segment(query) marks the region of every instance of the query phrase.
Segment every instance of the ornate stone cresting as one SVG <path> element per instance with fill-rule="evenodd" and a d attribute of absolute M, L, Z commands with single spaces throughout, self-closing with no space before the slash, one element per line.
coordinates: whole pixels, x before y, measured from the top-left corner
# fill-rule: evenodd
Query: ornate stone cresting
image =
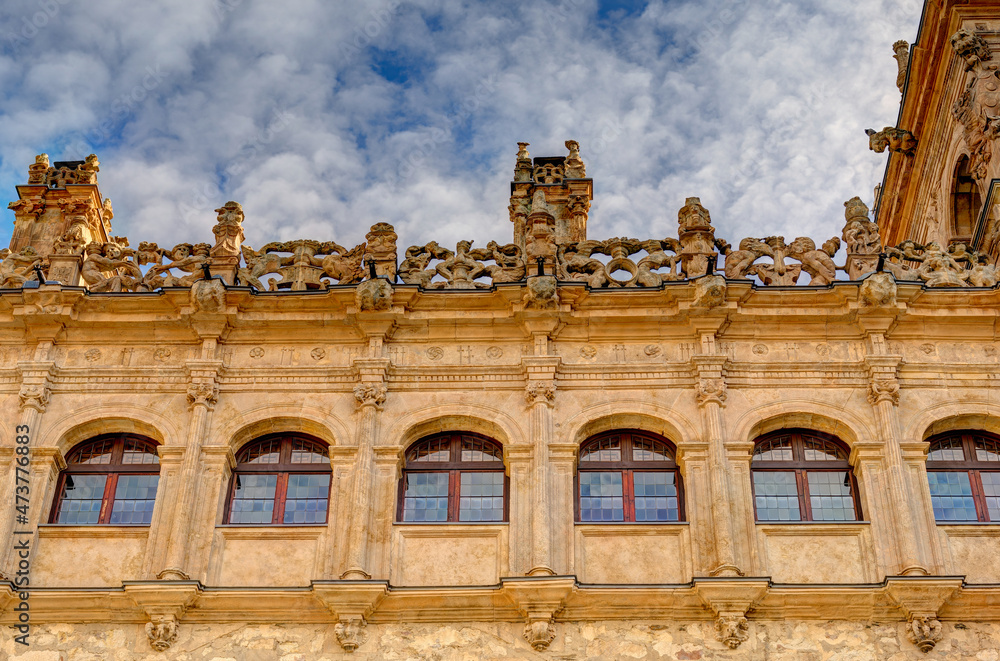
<path fill-rule="evenodd" d="M 485 249 L 472 249 L 472 241 L 459 241 L 454 252 L 440 247 L 435 241 L 422 246 L 410 246 L 405 252 L 406 257 L 399 267 L 398 274 L 403 283 L 420 285 L 423 289 L 484 289 L 493 286 L 479 279 L 490 278 L 492 283 L 517 282 L 525 279 L 526 271 L 520 248 L 514 244 L 500 245 L 491 241 Z M 431 266 L 433 259 L 439 262 Z M 485 264 L 491 260 L 494 264 Z"/>
<path fill-rule="evenodd" d="M 945 251 L 936 241 L 923 245 L 907 240 L 896 247 L 886 248 L 885 270 L 891 273 L 897 281 L 921 281 L 928 287 L 993 287 L 1000 279 L 996 266 L 990 264 L 987 257 L 969 249 L 962 243 L 951 244 Z"/>
<path fill-rule="evenodd" d="M 327 279 L 340 284 L 355 284 L 364 280 L 365 274 L 362 264 L 367 246 L 363 243 L 349 250 L 334 242 L 326 242 L 304 239 L 285 242 L 272 242 L 255 251 L 249 246 L 241 246 L 246 266 L 238 270 L 239 280 L 259 290 L 278 291 L 282 290 L 301 291 L 326 288 L 330 283 Z M 281 275 L 280 279 L 270 281 L 269 286 L 265 288 L 259 277 L 269 274 Z M 290 253 L 290 255 L 280 255 L 276 253 Z"/>
<path fill-rule="evenodd" d="M 34 266 L 41 263 L 42 259 L 31 246 L 27 246 L 19 252 L 13 253 L 8 249 L 0 249 L 0 285 L 0 289 L 21 288 L 25 282 L 34 278 Z"/>
<path fill-rule="evenodd" d="M 887 149 L 891 152 L 898 152 L 908 156 L 912 156 L 917 146 L 917 139 L 910 131 L 894 127 L 884 127 L 880 132 L 869 128 L 864 131 L 869 137 L 869 149 L 877 153 L 884 153 Z"/>
<path fill-rule="evenodd" d="M 909 43 L 905 40 L 898 40 L 892 46 L 894 54 L 893 57 L 897 63 L 898 71 L 896 81 L 896 85 L 901 93 L 905 84 L 909 57 Z"/>
<path fill-rule="evenodd" d="M 766 285 L 795 285 L 803 271 L 810 275 L 809 285 L 828 285 L 835 279 L 837 269 L 832 258 L 840 246 L 840 239 L 833 237 L 817 249 L 814 242 L 806 237 L 798 237 L 790 245 L 786 245 L 784 237 L 774 236 L 760 239 L 748 238 L 741 240 L 738 250 L 729 252 L 726 256 L 725 271 L 727 278 L 736 279 L 756 276 Z M 763 257 L 769 258 L 770 262 L 757 262 Z M 794 259 L 799 263 L 788 263 L 785 259 Z"/>
<path fill-rule="evenodd" d="M 987 174 L 987 167 L 992 156 L 992 144 L 1000 133 L 1000 117 L 997 113 L 1000 92 L 997 88 L 997 74 L 1000 67 L 994 60 L 989 45 L 978 35 L 963 27 L 952 36 L 950 42 L 956 55 L 964 61 L 967 80 L 966 86 L 952 107 L 952 115 L 963 126 L 963 137 L 970 150 L 970 170 L 977 179 L 983 180 Z"/>

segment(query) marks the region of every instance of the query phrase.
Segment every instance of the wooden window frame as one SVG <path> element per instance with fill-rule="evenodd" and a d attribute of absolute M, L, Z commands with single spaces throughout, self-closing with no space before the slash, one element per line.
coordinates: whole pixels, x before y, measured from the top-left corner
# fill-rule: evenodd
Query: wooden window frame
<path fill-rule="evenodd" d="M 424 437 L 409 446 L 405 452 L 404 466 L 398 481 L 396 523 L 410 525 L 472 524 L 476 525 L 509 523 L 509 476 L 502 458 L 498 462 L 460 461 L 462 437 L 468 437 L 489 443 L 503 456 L 503 445 L 496 440 L 478 433 L 461 431 L 452 431 L 439 433 Z M 498 521 L 459 521 L 460 487 L 460 474 L 473 472 L 490 473 L 504 473 L 503 502 L 503 519 Z M 445 473 L 449 474 L 447 521 L 403 521 L 406 475 L 416 473 Z M 449 437 L 449 461 L 412 461 L 407 457 L 420 446 L 441 440 Z"/>
<path fill-rule="evenodd" d="M 633 429 L 618 429 L 591 436 L 580 445 L 576 471 L 574 471 L 574 518 L 576 523 L 588 525 L 618 525 L 628 523 L 637 523 L 643 525 L 659 525 L 686 522 L 686 507 L 682 476 L 676 461 L 676 445 L 666 438 L 654 433 Z M 623 498 L 623 521 L 581 521 L 580 508 L 581 497 L 579 476 L 581 472 L 622 472 Z M 667 521 L 635 521 L 634 486 L 634 477 L 635 472 L 673 472 L 678 501 L 678 519 Z M 586 447 L 615 436 L 621 436 L 621 461 L 580 461 Z M 671 459 L 664 461 L 636 461 L 624 458 L 632 456 L 632 437 L 664 444 L 669 451 Z"/>
<path fill-rule="evenodd" d="M 792 436 L 792 460 L 764 461 L 755 461 L 751 456 L 751 488 L 755 522 L 763 524 L 814 523 L 824 524 L 839 523 L 853 523 L 863 521 L 857 481 L 853 468 L 847 459 L 833 461 L 805 460 L 804 436 L 831 443 L 843 451 L 846 457 L 850 457 L 850 449 L 846 444 L 834 435 L 803 428 L 777 430 L 761 436 L 754 440 L 753 454 L 758 446 L 782 436 Z M 855 519 L 842 521 L 834 520 L 814 520 L 806 473 L 815 472 L 844 472 L 848 472 L 850 493 L 854 507 Z M 794 472 L 800 515 L 799 520 L 761 520 L 758 516 L 756 498 L 756 487 L 753 477 L 754 472 Z"/>
<path fill-rule="evenodd" d="M 157 450 L 158 445 L 155 440 L 137 434 L 125 433 L 113 433 L 95 436 L 73 446 L 67 456 L 72 457 L 74 453 L 84 447 L 99 442 L 113 440 L 110 463 L 94 464 L 67 463 L 66 468 L 60 471 L 48 520 L 49 524 L 86 526 L 95 525 L 149 526 L 151 523 L 110 523 L 118 480 L 121 475 L 160 475 Z M 98 521 L 94 523 L 72 523 L 58 524 L 57 519 L 67 478 L 79 475 L 107 475 Z M 157 463 L 131 464 L 122 463 L 125 443 L 128 439 L 149 447 L 157 457 Z"/>
<path fill-rule="evenodd" d="M 317 438 L 302 433 L 282 433 L 278 432 L 257 438 L 241 447 L 237 454 L 238 455 L 257 445 L 275 440 L 279 440 L 279 463 L 254 464 L 250 463 L 237 463 L 231 475 L 224 512 L 222 525 L 235 527 L 286 526 L 294 527 L 309 526 L 326 526 L 330 519 L 330 495 L 332 488 L 332 467 L 329 462 L 329 445 Z M 283 517 L 287 495 L 287 486 L 289 475 L 330 475 L 327 493 L 327 506 L 323 522 L 307 523 L 285 523 L 279 520 Z M 248 523 L 230 522 L 235 495 L 237 478 L 243 475 L 277 475 L 272 519 L 271 523 Z M 296 440 L 306 441 L 320 446 L 327 461 L 323 463 L 291 463 L 291 454 Z"/>
<path fill-rule="evenodd" d="M 978 430 L 956 430 L 934 435 L 927 439 L 929 452 L 933 451 L 934 445 L 942 441 L 960 439 L 966 460 L 962 461 L 946 461 L 926 459 L 926 472 L 946 472 L 965 473 L 969 475 L 972 494 L 977 516 L 976 521 L 934 520 L 939 525 L 961 525 L 965 523 L 1000 523 L 1000 520 L 993 521 L 989 517 L 989 511 L 986 503 L 981 476 L 982 472 L 1000 473 L 1000 462 L 979 461 L 976 457 L 974 437 L 979 436 L 1000 443 L 1000 435 Z"/>

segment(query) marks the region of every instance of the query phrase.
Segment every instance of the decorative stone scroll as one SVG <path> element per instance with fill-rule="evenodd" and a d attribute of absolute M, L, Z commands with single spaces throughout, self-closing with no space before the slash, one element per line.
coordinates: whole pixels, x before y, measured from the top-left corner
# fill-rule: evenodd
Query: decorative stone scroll
<path fill-rule="evenodd" d="M 520 249 L 514 244 L 500 245 L 491 241 L 485 249 L 471 249 L 472 241 L 459 241 L 454 252 L 441 247 L 435 242 L 407 248 L 404 261 L 399 265 L 398 275 L 405 284 L 416 284 L 426 289 L 488 289 L 492 284 L 477 281 L 482 278 L 490 278 L 493 283 L 518 282 L 525 278 L 526 270 Z M 430 265 L 436 259 L 439 263 Z M 433 280 L 440 275 L 441 280 Z"/>
<path fill-rule="evenodd" d="M 997 284 L 1000 277 L 995 266 L 990 264 L 987 257 L 969 249 L 962 243 L 953 244 L 945 251 L 938 243 L 933 242 L 923 245 L 907 240 L 896 247 L 886 248 L 885 270 L 891 273 L 897 281 L 922 281 L 926 287 L 991 287 Z"/>
<path fill-rule="evenodd" d="M 774 236 L 760 239 L 746 238 L 739 243 L 739 250 L 727 252 L 725 266 L 725 276 L 731 280 L 756 276 L 766 285 L 796 285 L 802 271 L 810 275 L 809 285 L 828 285 L 835 279 L 837 268 L 832 259 L 840 246 L 840 238 L 831 238 L 818 250 L 811 238 L 799 237 L 787 246 L 783 236 Z M 770 262 L 757 262 L 763 257 L 769 258 Z M 790 264 L 785 261 L 790 258 L 799 262 Z"/>

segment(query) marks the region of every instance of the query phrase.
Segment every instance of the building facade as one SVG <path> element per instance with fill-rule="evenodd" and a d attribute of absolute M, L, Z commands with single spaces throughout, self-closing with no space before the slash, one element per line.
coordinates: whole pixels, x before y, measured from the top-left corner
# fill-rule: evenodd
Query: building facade
<path fill-rule="evenodd" d="M 243 210 L 235 201 L 220 207 L 211 240 L 165 248 L 112 235 L 112 208 L 97 186 L 98 160 L 52 163 L 41 154 L 18 189 L 12 245 L 0 255 L 0 541 L 0 657 L 20 661 L 410 659 L 995 659 L 1000 650 L 1000 399 L 1000 313 L 991 178 L 1000 168 L 993 114 L 1000 13 L 986 1 L 928 3 L 912 56 L 897 43 L 903 101 L 898 126 L 870 132 L 872 148 L 891 153 L 876 220 L 858 197 L 845 203 L 845 230 L 818 247 L 811 238 L 746 238 L 732 245 L 718 235 L 698 197 L 679 208 L 677 238 L 592 240 L 586 230 L 593 189 L 576 141 L 565 156 L 532 158 L 521 142 L 511 186 L 512 243 L 413 246 L 398 252 L 393 227 L 378 222 L 356 248 L 307 239 L 251 247 L 243 243 Z"/>

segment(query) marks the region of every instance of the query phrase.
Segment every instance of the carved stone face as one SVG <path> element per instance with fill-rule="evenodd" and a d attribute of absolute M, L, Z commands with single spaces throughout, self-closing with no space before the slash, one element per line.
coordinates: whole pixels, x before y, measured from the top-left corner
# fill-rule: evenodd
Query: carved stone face
<path fill-rule="evenodd" d="M 172 253 L 172 257 L 174 261 L 179 261 L 186 258 L 190 256 L 190 249 L 187 245 L 181 244 L 173 249 Z"/>
<path fill-rule="evenodd" d="M 117 245 L 113 244 L 107 244 L 104 249 L 104 253 L 108 258 L 113 259 L 118 259 L 121 254 L 121 250 Z"/>

